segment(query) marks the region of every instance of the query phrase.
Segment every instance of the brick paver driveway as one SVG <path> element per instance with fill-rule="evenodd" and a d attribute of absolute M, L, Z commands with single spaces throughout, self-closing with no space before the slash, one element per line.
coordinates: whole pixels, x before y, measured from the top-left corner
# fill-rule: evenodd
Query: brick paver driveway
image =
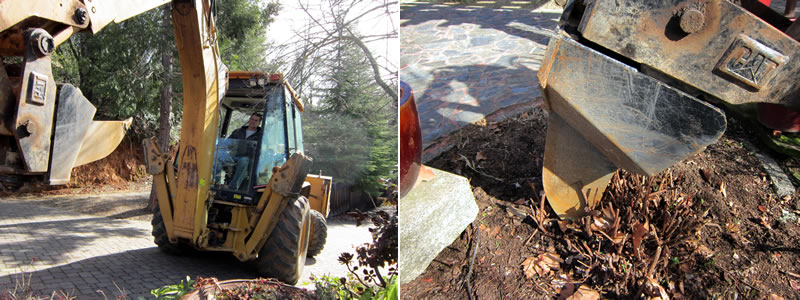
<path fill-rule="evenodd" d="M 39 206 L 21 201 L 0 199 L 0 293 L 15 290 L 15 284 L 20 282 L 23 275 L 27 279 L 30 275 L 30 286 L 41 295 L 49 295 L 54 291 L 62 290 L 81 299 L 102 299 L 101 290 L 112 300 L 125 291 L 130 298 L 135 299 L 139 296 L 149 296 L 151 289 L 179 282 L 187 276 L 216 277 L 220 279 L 249 278 L 257 277 L 253 268 L 247 263 L 240 262 L 228 253 L 197 253 L 186 256 L 171 256 L 160 252 L 153 243 L 149 221 L 118 220 L 71 212 L 49 207 Z M 341 265 L 328 261 L 342 251 L 352 251 L 352 245 L 369 241 L 370 236 L 366 226 L 355 227 L 348 219 L 337 217 L 332 220 L 329 231 L 332 236 L 318 260 L 309 259 L 304 274 L 329 273 L 343 275 L 346 271 Z M 336 241 L 337 236 L 347 236 L 347 241 Z"/>

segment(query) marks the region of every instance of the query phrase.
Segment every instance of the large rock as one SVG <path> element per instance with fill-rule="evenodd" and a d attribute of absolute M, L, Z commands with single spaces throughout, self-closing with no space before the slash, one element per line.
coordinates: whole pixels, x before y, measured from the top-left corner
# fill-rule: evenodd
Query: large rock
<path fill-rule="evenodd" d="M 421 274 L 442 249 L 450 245 L 475 218 L 478 212 L 478 208 L 470 186 L 466 178 L 440 170 L 427 167 L 433 171 L 435 178 L 426 182 L 419 182 L 414 187 L 399 203 L 399 264 L 400 284 L 407 283 Z"/>

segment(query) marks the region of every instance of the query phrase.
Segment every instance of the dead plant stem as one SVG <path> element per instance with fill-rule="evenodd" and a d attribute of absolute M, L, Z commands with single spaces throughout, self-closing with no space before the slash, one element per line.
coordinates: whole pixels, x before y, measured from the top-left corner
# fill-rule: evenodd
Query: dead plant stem
<path fill-rule="evenodd" d="M 763 294 L 763 292 L 758 288 L 754 286 L 749 283 L 748 283 L 741 279 L 734 279 L 737 281 L 757 291 L 761 294 Z"/>
<path fill-rule="evenodd" d="M 469 266 L 465 284 L 467 289 L 469 299 L 472 300 L 473 298 L 470 280 L 475 258 L 480 244 L 480 233 L 476 234 L 476 242 L 474 248 L 473 246 L 473 251 Z"/>
<path fill-rule="evenodd" d="M 787 271 L 781 270 L 779 271 L 782 273 L 788 275 L 795 278 L 800 279 L 800 274 L 795 273 Z"/>
<path fill-rule="evenodd" d="M 532 239 L 539 230 L 538 228 L 534 228 L 534 231 L 530 236 L 524 243 L 523 246 L 527 246 L 527 245 Z"/>
<path fill-rule="evenodd" d="M 661 255 L 662 250 L 662 246 L 658 246 L 656 250 L 656 252 L 651 264 L 650 265 L 646 274 L 647 279 L 648 278 L 652 278 L 652 274 L 653 274 L 658 263 Z"/>

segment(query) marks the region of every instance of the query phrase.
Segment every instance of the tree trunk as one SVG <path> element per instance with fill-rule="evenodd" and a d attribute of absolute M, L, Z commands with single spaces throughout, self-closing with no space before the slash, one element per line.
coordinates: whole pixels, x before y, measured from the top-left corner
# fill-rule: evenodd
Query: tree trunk
<path fill-rule="evenodd" d="M 157 136 L 158 144 L 162 153 L 169 151 L 171 124 L 170 126 L 171 103 L 173 97 L 173 93 L 171 83 L 172 76 L 173 56 L 171 51 L 169 45 L 165 45 L 165 50 L 161 57 L 161 61 L 164 71 L 161 78 L 161 91 L 159 99 L 160 103 L 159 127 Z M 148 209 L 154 210 L 157 199 L 155 185 L 153 185 L 151 189 L 150 199 L 148 205 Z M 165 26 L 171 24 L 170 11 L 165 8 L 164 17 L 164 22 Z M 168 30 L 164 30 L 163 40 L 165 44 L 172 41 Z"/>
<path fill-rule="evenodd" d="M 162 76 L 162 87 L 160 97 L 160 110 L 159 121 L 158 142 L 162 152 L 169 151 L 170 133 L 171 126 L 170 125 L 171 101 L 173 96 L 172 87 L 170 83 L 172 70 L 173 61 L 172 53 L 165 53 L 162 57 L 162 65 L 165 70 Z"/>

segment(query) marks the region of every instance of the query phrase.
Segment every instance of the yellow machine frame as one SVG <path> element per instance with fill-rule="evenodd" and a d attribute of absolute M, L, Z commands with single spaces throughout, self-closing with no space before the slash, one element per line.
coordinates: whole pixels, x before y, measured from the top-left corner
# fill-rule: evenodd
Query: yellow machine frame
<path fill-rule="evenodd" d="M 220 58 L 212 3 L 208 0 L 141 0 L 137 1 L 32 0 L 26 1 L 0 0 L 0 56 L 24 56 L 23 76 L 11 78 L 6 74 L 4 66 L 0 65 L 0 135 L 13 137 L 20 145 L 24 165 L 13 171 L 23 174 L 52 173 L 43 157 L 49 157 L 51 146 L 36 146 L 39 141 L 49 142 L 58 138 L 58 131 L 34 130 L 36 125 L 45 128 L 59 127 L 54 115 L 56 95 L 49 54 L 74 33 L 84 30 L 98 31 L 111 22 L 118 22 L 167 3 L 172 3 L 172 18 L 181 68 L 184 95 L 179 152 L 176 165 L 170 156 L 160 152 L 154 140 L 144 140 L 147 172 L 153 175 L 159 208 L 169 242 L 188 244 L 198 249 L 231 252 L 242 261 L 256 259 L 291 199 L 298 199 L 304 183 L 311 184 L 310 205 L 327 216 L 331 177 L 307 176 L 312 160 L 301 153 L 293 154 L 284 165 L 276 169 L 255 205 L 245 205 L 215 200 L 210 189 L 213 159 L 218 133 L 220 105 L 228 86 L 228 71 Z M 60 140 L 59 145 L 81 142 L 88 147 L 74 146 L 65 151 L 53 147 L 52 153 L 69 152 L 69 161 L 54 168 L 67 177 L 51 176 L 50 184 L 65 183 L 71 168 L 107 156 L 119 144 L 130 121 L 92 121 L 81 122 L 81 135 L 70 136 L 71 140 Z M 209 225 L 209 210 L 214 203 L 231 207 L 231 223 Z M 76 90 L 75 97 L 84 110 L 78 118 L 94 114 L 95 108 Z M 304 216 L 300 225 L 299 247 L 307 247 L 309 227 Z M 223 243 L 209 245 L 211 228 L 218 233 L 220 229 L 227 233 Z M 302 112 L 303 107 L 294 90 L 281 76 L 280 80 L 287 88 L 298 110 Z M 28 130 L 30 136 L 16 136 L 22 130 Z M 236 72 L 234 76 L 244 76 L 255 72 Z M 32 88 L 32 95 L 25 94 Z"/>
<path fill-rule="evenodd" d="M 213 200 L 209 192 L 214 149 L 216 141 L 219 111 L 219 102 L 223 95 L 221 85 L 227 83 L 227 74 L 223 75 L 216 42 L 216 33 L 213 29 L 210 11 L 207 5 L 192 7 L 187 3 L 174 4 L 173 17 L 182 69 L 184 90 L 184 110 L 177 170 L 173 170 L 171 161 L 159 151 L 152 140 L 145 142 L 149 172 L 153 174 L 160 207 L 170 241 L 176 243 L 181 239 L 190 241 L 195 248 L 218 251 L 232 251 L 240 261 L 255 259 L 260 249 L 277 223 L 278 217 L 287 204 L 286 198 L 298 194 L 310 167 L 311 159 L 301 154 L 294 154 L 270 179 L 255 207 L 233 203 L 224 203 L 233 207 L 231 222 L 226 229 L 229 233 L 221 247 L 209 247 L 208 212 Z M 311 201 L 314 208 L 327 210 L 328 198 L 322 191 L 329 188 L 318 187 L 319 192 Z M 316 177 L 310 177 L 314 187 L 323 184 Z M 301 103 L 292 92 L 293 101 L 297 104 Z M 239 76 L 241 71 L 230 75 Z M 197 74 L 205 74 L 205 76 L 193 76 Z"/>

